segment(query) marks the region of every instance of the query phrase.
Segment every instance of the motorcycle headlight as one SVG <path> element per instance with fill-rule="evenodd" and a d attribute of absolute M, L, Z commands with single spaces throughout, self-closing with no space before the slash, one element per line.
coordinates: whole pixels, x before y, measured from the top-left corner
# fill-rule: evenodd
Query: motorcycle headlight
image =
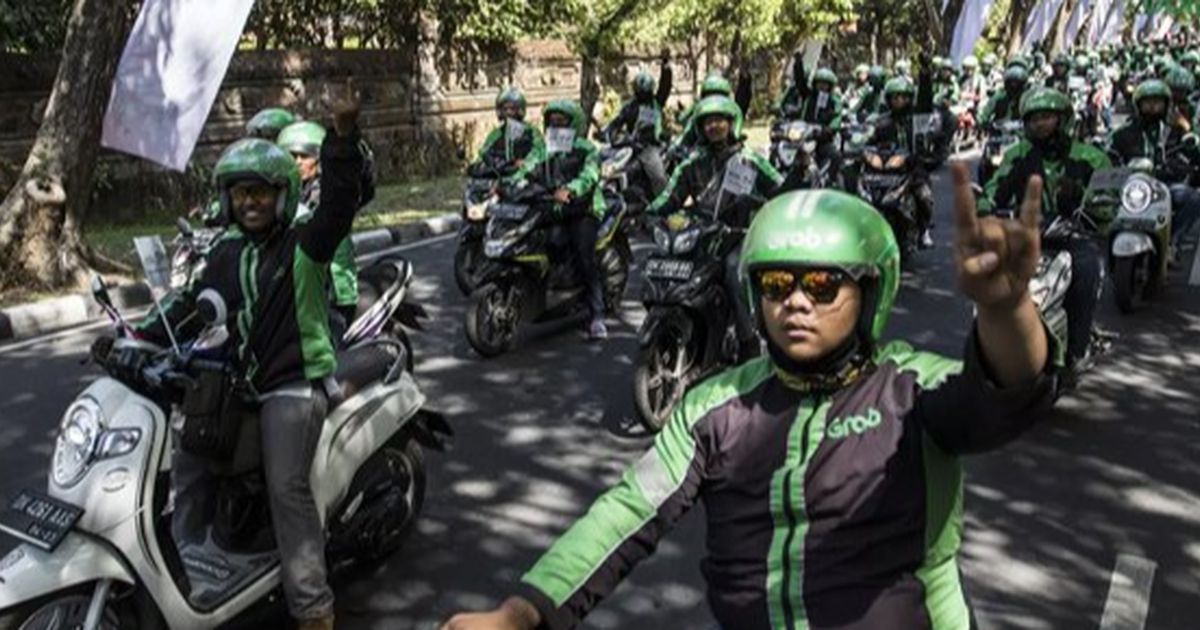
<path fill-rule="evenodd" d="M 692 228 L 676 234 L 672 248 L 673 254 L 686 254 L 691 252 L 696 246 L 700 233 L 699 228 Z"/>
<path fill-rule="evenodd" d="M 52 479 L 56 485 L 66 487 L 73 485 L 83 478 L 93 461 L 99 439 L 104 427 L 101 410 L 96 403 L 87 399 L 80 399 L 69 407 L 60 425 L 52 462 Z"/>
<path fill-rule="evenodd" d="M 897 154 L 899 155 L 894 155 L 886 162 L 886 169 L 891 170 L 898 169 L 904 166 L 907 160 L 906 156 Z"/>
<path fill-rule="evenodd" d="M 871 153 L 865 156 L 865 160 L 868 165 L 872 168 L 878 170 L 883 170 L 883 162 L 881 157 L 879 154 Z"/>
<path fill-rule="evenodd" d="M 1003 160 L 1003 155 L 999 153 L 990 156 L 990 161 L 993 167 L 997 167 L 998 168 L 1001 164 Z"/>
<path fill-rule="evenodd" d="M 802 140 L 805 131 L 803 127 L 799 126 L 792 126 L 787 129 L 786 137 L 789 141 L 796 142 Z"/>
<path fill-rule="evenodd" d="M 816 145 L 816 141 L 805 141 L 804 144 L 804 150 L 807 155 L 812 155 L 815 153 Z"/>
<path fill-rule="evenodd" d="M 1152 200 L 1153 192 L 1150 186 L 1146 181 L 1139 179 L 1133 179 L 1124 186 L 1122 193 L 1122 204 L 1125 209 L 1131 213 L 1136 214 L 1140 214 L 1146 211 L 1149 207 Z"/>
<path fill-rule="evenodd" d="M 657 248 L 664 252 L 670 252 L 671 240 L 669 233 L 661 227 L 656 226 L 653 231 L 654 241 Z"/>
<path fill-rule="evenodd" d="M 467 206 L 467 219 L 472 222 L 483 221 L 486 217 L 488 202 L 484 202 L 475 204 L 471 204 Z"/>

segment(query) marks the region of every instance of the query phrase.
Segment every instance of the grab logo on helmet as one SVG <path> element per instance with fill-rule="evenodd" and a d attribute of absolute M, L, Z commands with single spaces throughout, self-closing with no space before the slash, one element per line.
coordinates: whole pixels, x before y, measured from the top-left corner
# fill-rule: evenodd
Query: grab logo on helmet
<path fill-rule="evenodd" d="M 843 237 L 842 233 L 836 231 L 830 232 L 821 231 L 810 228 L 794 231 L 783 234 L 774 234 L 769 236 L 766 244 L 768 249 L 786 249 L 797 248 L 816 249 L 835 246 L 839 244 Z"/>

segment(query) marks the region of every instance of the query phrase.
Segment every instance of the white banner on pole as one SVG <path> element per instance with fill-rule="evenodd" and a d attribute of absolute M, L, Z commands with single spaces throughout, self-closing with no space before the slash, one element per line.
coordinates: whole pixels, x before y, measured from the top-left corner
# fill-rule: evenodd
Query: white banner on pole
<path fill-rule="evenodd" d="M 1143 31 L 1149 23 L 1149 16 L 1143 13 L 1137 13 L 1135 17 L 1131 34 L 1134 40 L 1138 40 L 1140 37 Z"/>
<path fill-rule="evenodd" d="M 103 127 L 102 146 L 139 156 L 178 171 L 185 170 L 210 111 L 255 0 L 145 0 L 120 61 Z"/>
<path fill-rule="evenodd" d="M 1174 24 L 1174 18 L 1168 15 L 1159 13 L 1156 17 L 1156 20 L 1150 36 L 1150 40 L 1157 40 L 1165 38 L 1171 31 Z"/>
<path fill-rule="evenodd" d="M 1064 34 L 1063 46 L 1067 51 L 1074 45 L 1085 20 L 1091 8 L 1091 0 L 1079 0 L 1069 17 Z"/>
<path fill-rule="evenodd" d="M 1099 37 L 1105 27 L 1105 23 L 1109 16 L 1112 0 L 1097 0 L 1093 1 L 1092 17 L 1089 23 L 1087 32 L 1084 35 L 1087 45 L 1095 48 L 1098 44 Z"/>
<path fill-rule="evenodd" d="M 1124 0 L 1114 0 L 1108 14 L 1103 27 L 1099 33 L 1096 42 L 1096 46 L 1114 43 L 1119 43 L 1125 23 L 1125 4 Z"/>
<path fill-rule="evenodd" d="M 1022 46 L 1022 52 L 1028 52 L 1035 45 L 1041 43 L 1049 33 L 1063 0 L 1042 0 L 1030 15 L 1027 21 Z"/>
<path fill-rule="evenodd" d="M 967 0 L 961 11 L 954 33 L 950 51 L 953 63 L 957 66 L 961 65 L 962 60 L 971 54 L 985 26 L 988 15 L 993 4 L 993 0 Z"/>

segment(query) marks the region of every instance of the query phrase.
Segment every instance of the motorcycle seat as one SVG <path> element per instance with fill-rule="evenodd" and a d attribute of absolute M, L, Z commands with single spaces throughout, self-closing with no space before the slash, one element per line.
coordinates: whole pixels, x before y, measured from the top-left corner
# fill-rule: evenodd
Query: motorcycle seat
<path fill-rule="evenodd" d="M 338 366 L 335 377 L 342 391 L 342 401 L 351 398 L 374 382 L 383 379 L 397 358 L 397 350 L 391 346 L 380 344 L 366 344 L 339 351 L 337 355 Z M 331 405 L 341 401 L 331 401 Z"/>

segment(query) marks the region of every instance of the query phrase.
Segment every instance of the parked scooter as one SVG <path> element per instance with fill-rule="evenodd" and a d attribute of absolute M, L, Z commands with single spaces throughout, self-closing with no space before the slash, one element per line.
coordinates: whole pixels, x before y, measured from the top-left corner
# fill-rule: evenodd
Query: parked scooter
<path fill-rule="evenodd" d="M 912 187 L 912 172 L 915 166 L 912 154 L 902 148 L 890 146 L 869 146 L 863 151 L 862 169 L 858 179 L 858 195 L 876 208 L 884 217 L 892 229 L 900 250 L 902 265 L 907 266 L 919 245 L 920 231 L 916 214 L 916 200 Z"/>
<path fill-rule="evenodd" d="M 258 425 L 226 404 L 233 397 L 214 395 L 230 370 L 224 358 L 226 307 L 217 293 L 203 292 L 197 310 L 207 328 L 192 345 L 164 348 L 127 335 L 93 347 L 93 360 L 106 371 L 67 407 L 56 440 L 47 492 L 23 489 L 0 517 L 0 529 L 25 541 L 0 561 L 0 628 L 214 628 L 231 620 L 265 599 L 280 587 L 280 565 L 262 487 Z M 397 282 L 377 309 L 358 319 L 358 340 L 339 353 L 337 379 L 342 388 L 322 425 L 311 475 L 315 503 L 327 530 L 330 568 L 379 560 L 397 549 L 419 517 L 425 494 L 424 446 L 442 451 L 452 431 L 441 415 L 422 409 L 426 399 L 412 377 L 403 345 L 383 330 L 399 309 L 412 271 L 397 263 Z M 216 511 L 203 542 L 178 543 L 172 539 L 169 476 L 174 448 L 171 428 L 178 425 L 189 452 L 209 460 L 218 483 Z M 98 278 L 93 295 L 123 331 L 129 330 Z"/>
<path fill-rule="evenodd" d="M 1166 184 L 1153 177 L 1153 162 L 1145 158 L 1131 161 L 1128 168 L 1101 171 L 1094 174 L 1092 187 L 1103 185 L 1119 197 L 1115 215 L 1108 227 L 1107 237 L 1109 270 L 1116 302 L 1121 312 L 1127 314 L 1133 313 L 1161 290 L 1167 277 L 1172 223 L 1172 210 L 1170 189 Z"/>

